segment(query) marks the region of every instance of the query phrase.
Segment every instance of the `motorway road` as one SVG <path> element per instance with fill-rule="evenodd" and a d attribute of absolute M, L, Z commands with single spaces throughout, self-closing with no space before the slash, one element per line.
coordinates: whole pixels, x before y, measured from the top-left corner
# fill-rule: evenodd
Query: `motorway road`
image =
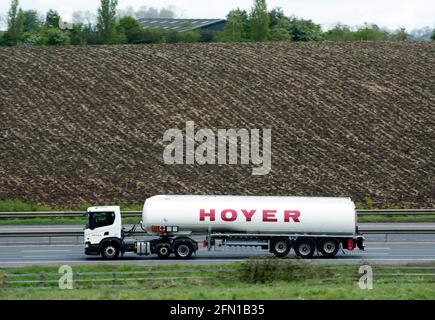
<path fill-rule="evenodd" d="M 233 248 L 222 251 L 209 251 L 201 247 L 193 259 L 185 261 L 172 258 L 165 260 L 160 260 L 155 256 L 146 256 L 140 257 L 132 253 L 127 254 L 121 259 L 114 261 L 106 261 L 94 256 L 84 256 L 83 238 L 56 238 L 56 244 L 48 245 L 48 238 L 0 238 L 0 268 L 34 265 L 89 264 L 120 264 L 149 265 L 182 264 L 211 264 L 241 261 L 250 257 L 266 256 L 271 254 L 261 250 L 252 248 L 243 249 Z M 390 263 L 395 264 L 402 263 L 435 261 L 435 235 L 396 235 L 370 235 L 366 236 L 366 251 L 355 250 L 351 252 L 345 251 L 345 254 L 341 252 L 333 259 L 325 259 L 320 256 L 314 256 L 313 261 L 320 262 L 335 262 L 358 263 L 365 261 L 372 263 Z M 82 230 L 83 226 L 64 225 L 60 226 L 0 226 L 0 232 L 29 230 L 36 231 L 56 231 L 63 230 L 73 231 Z M 417 227 L 421 228 L 434 227 L 435 225 L 426 223 L 414 224 L 403 223 L 387 224 L 359 224 L 365 228 L 400 227 Z M 288 256 L 294 258 L 293 250 Z M 204 237 L 193 237 L 201 241 Z"/>
<path fill-rule="evenodd" d="M 250 257 L 266 256 L 271 254 L 261 250 L 249 248 L 243 250 L 236 248 L 227 249 L 224 251 L 208 251 L 204 248 L 200 248 L 195 256 L 190 260 L 178 260 L 174 258 L 170 258 L 166 260 L 161 260 L 154 256 L 138 256 L 132 253 L 128 253 L 121 259 L 113 261 L 107 261 L 95 256 L 85 256 L 83 250 L 83 245 L 40 245 L 36 246 L 14 245 L 8 245 L 6 246 L 0 246 L 0 268 L 35 265 L 59 265 L 66 264 L 70 265 L 79 264 L 121 264 L 144 265 L 189 264 L 201 264 L 205 265 L 241 261 Z M 325 259 L 320 256 L 314 256 L 312 260 L 318 262 L 334 262 L 361 263 L 364 261 L 371 263 L 390 263 L 394 264 L 414 262 L 422 262 L 435 261 L 435 242 L 417 242 L 413 243 L 403 242 L 367 242 L 365 251 L 355 250 L 344 254 L 340 252 L 334 259 Z M 293 250 L 288 256 L 294 258 Z"/>

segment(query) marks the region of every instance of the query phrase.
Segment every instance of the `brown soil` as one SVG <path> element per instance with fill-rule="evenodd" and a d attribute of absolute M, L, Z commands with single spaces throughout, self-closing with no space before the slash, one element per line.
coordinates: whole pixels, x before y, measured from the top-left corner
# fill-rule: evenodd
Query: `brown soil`
<path fill-rule="evenodd" d="M 153 194 L 227 194 L 348 196 L 358 202 L 369 196 L 378 207 L 408 203 L 415 207 L 434 207 L 435 199 L 435 42 L 359 43 L 216 44 L 120 46 L 85 46 L 0 48 L 0 199 L 19 199 L 54 205 L 75 205 L 85 202 L 104 204 L 116 198 L 137 204 Z M 164 165 L 162 155 L 164 147 L 163 134 L 166 129 L 176 127 L 184 130 L 185 120 L 194 120 L 196 128 L 272 128 L 272 171 L 266 176 L 251 176 L 252 167 L 244 165 Z"/>

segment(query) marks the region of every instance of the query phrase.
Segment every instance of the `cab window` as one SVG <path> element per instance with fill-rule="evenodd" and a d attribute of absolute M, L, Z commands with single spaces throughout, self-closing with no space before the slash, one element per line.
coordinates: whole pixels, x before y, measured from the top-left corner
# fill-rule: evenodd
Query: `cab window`
<path fill-rule="evenodd" d="M 113 212 L 92 212 L 94 213 L 89 213 L 89 228 L 92 229 L 111 225 L 114 223 L 115 217 L 115 213 Z"/>

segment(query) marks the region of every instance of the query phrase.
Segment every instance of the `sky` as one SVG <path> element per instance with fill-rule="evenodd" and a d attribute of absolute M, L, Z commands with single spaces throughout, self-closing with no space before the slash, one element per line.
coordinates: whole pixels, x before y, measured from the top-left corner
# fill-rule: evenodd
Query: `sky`
<path fill-rule="evenodd" d="M 353 26 L 358 26 L 367 23 L 375 23 L 381 27 L 392 29 L 403 27 L 409 30 L 426 26 L 435 27 L 435 0 L 267 0 L 268 8 L 281 7 L 286 15 L 294 15 L 304 18 L 311 19 L 325 28 L 329 28 L 339 22 Z M 122 9 L 129 6 L 136 8 L 143 6 L 160 8 L 170 6 L 175 7 L 178 18 L 224 18 L 229 11 L 237 7 L 248 10 L 252 5 L 253 0 L 118 0 L 118 7 Z M 44 14 L 49 9 L 56 9 L 67 22 L 71 17 L 72 12 L 76 11 L 87 10 L 96 12 L 100 2 L 99 0 L 20 0 L 20 4 L 23 9 L 36 9 Z M 5 17 L 10 5 L 10 0 L 0 0 L 0 16 Z M 3 18 L 3 23 L 0 28 L 4 30 L 5 22 Z"/>

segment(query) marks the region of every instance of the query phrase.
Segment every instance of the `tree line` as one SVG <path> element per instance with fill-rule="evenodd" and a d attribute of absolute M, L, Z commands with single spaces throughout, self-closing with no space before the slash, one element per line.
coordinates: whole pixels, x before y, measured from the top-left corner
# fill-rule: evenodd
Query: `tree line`
<path fill-rule="evenodd" d="M 226 18 L 226 23 L 223 31 L 204 31 L 191 29 L 183 32 L 164 29 L 144 29 L 133 15 L 133 11 L 125 11 L 121 14 L 117 8 L 118 0 L 101 0 L 97 15 L 96 22 L 76 23 L 69 24 L 62 21 L 60 14 L 54 10 L 49 10 L 43 18 L 36 10 L 22 10 L 19 5 L 19 0 L 12 0 L 7 17 L 7 30 L 0 35 L 0 45 L 59 45 L 114 44 L 129 44 L 195 42 L 229 42 L 272 41 L 356 41 L 360 40 L 373 41 L 404 41 L 412 39 L 410 34 L 403 28 L 392 32 L 382 29 L 375 25 L 367 24 L 356 29 L 340 24 L 324 32 L 320 25 L 308 19 L 304 19 L 293 16 L 287 17 L 279 7 L 268 11 L 266 0 L 255 0 L 250 10 L 235 9 L 229 12 Z M 431 39 L 435 40 L 435 30 L 432 30 Z M 172 17 L 172 11 L 165 14 Z M 184 28 L 189 29 L 189 25 L 185 24 Z"/>

